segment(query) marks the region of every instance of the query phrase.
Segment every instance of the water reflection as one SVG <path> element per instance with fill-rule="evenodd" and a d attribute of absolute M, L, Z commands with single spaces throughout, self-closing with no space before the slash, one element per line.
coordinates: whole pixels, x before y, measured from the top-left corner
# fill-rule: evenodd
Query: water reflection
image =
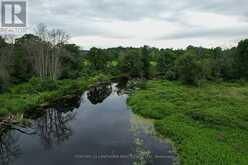
<path fill-rule="evenodd" d="M 8 132 L 0 137 L 0 161 L 2 165 L 7 165 L 11 164 L 14 160 L 15 159 L 21 155 L 21 151 L 20 147 L 18 143 L 19 138 L 15 136 L 13 132 Z"/>
<path fill-rule="evenodd" d="M 91 103 L 95 105 L 103 102 L 112 92 L 112 86 L 110 85 L 102 85 L 100 86 L 94 87 L 89 90 L 87 94 L 87 96 Z"/>
<path fill-rule="evenodd" d="M 73 120 L 74 119 L 76 115 L 76 111 L 72 112 L 69 112 L 65 114 L 53 108 L 49 108 L 48 110 L 47 108 L 45 115 L 37 120 L 35 122 L 37 133 L 38 134 L 45 149 L 49 149 L 53 148 L 54 145 L 57 145 L 63 143 L 68 140 L 72 135 L 72 130 L 69 125 L 69 122 Z"/>
<path fill-rule="evenodd" d="M 71 121 L 75 119 L 76 113 L 78 111 L 73 111 L 65 113 L 61 112 L 54 108 L 49 108 L 46 110 L 32 116 L 40 117 L 35 120 L 29 128 L 23 128 L 14 126 L 10 127 L 8 132 L 0 136 L 0 164 L 4 165 L 8 165 L 12 164 L 15 159 L 21 156 L 22 152 L 23 152 L 19 143 L 21 136 L 39 137 L 41 143 L 45 150 L 50 150 L 55 146 L 60 145 L 69 140 L 73 133 L 71 128 L 69 124 Z"/>
<path fill-rule="evenodd" d="M 115 81 L 117 85 L 116 84 L 117 94 L 120 96 L 126 93 L 127 86 L 128 80 L 128 78 L 126 77 L 122 77 L 115 80 Z"/>
<path fill-rule="evenodd" d="M 158 165 L 163 164 L 172 164 L 171 158 L 161 160 L 153 159 L 155 154 L 170 156 L 167 152 L 171 150 L 168 146 L 163 144 L 149 136 L 153 131 L 153 125 L 150 121 L 146 123 L 142 119 L 130 114 L 126 102 L 128 97 L 123 89 L 127 85 L 123 80 L 121 84 L 114 83 L 110 85 L 105 85 L 93 88 L 83 94 L 81 99 L 78 96 L 66 98 L 53 105 L 49 108 L 39 111 L 33 111 L 29 112 L 28 116 L 33 116 L 31 127 L 11 130 L 0 139 L 0 164 L 7 165 L 22 165 L 31 164 L 40 165 L 44 164 L 51 165 L 57 164 L 64 165 L 70 164 L 77 165 L 85 164 L 96 165 L 109 165 L 124 164 L 141 165 L 154 164 Z M 94 156 L 123 155 L 124 157 L 119 159 L 111 158 L 101 158 L 87 157 L 87 155 Z M 81 101 L 81 105 L 77 104 Z M 80 157 L 76 158 L 77 154 Z"/>
<path fill-rule="evenodd" d="M 60 101 L 56 101 L 53 105 L 53 106 L 56 110 L 57 111 L 66 113 L 70 111 L 73 111 L 74 109 L 79 107 L 80 105 L 80 95 L 74 95 L 72 96 L 68 96 L 64 98 L 59 100 Z"/>

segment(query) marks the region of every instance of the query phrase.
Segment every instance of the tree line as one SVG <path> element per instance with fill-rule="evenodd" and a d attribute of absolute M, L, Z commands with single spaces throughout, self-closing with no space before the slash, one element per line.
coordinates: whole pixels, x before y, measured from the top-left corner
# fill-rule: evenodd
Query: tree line
<path fill-rule="evenodd" d="M 139 48 L 134 48 L 130 47 L 126 48 L 122 47 L 103 49 L 93 47 L 88 51 L 80 50 L 80 47 L 74 44 L 68 44 L 69 36 L 63 30 L 57 29 L 50 29 L 42 23 L 36 27 L 34 34 L 28 34 L 16 39 L 8 39 L 0 37 L 0 92 L 4 92 L 8 87 L 28 81 L 34 77 L 37 77 L 42 80 L 75 79 L 79 77 L 88 76 L 99 73 L 104 73 L 114 75 L 125 75 L 134 78 L 148 79 L 151 78 L 159 78 L 171 80 L 179 80 L 186 84 L 199 85 L 204 81 L 227 80 L 233 80 L 248 79 L 248 39 L 240 41 L 237 47 L 227 49 L 223 49 L 219 47 L 215 48 L 208 48 L 189 46 L 185 49 L 162 49 L 146 46 Z"/>
<path fill-rule="evenodd" d="M 211 81 L 222 80 L 226 81 L 233 80 L 248 80 L 248 39 L 239 42 L 238 46 L 228 49 L 223 49 L 219 47 L 215 48 L 208 48 L 189 46 L 185 49 L 160 49 L 146 46 L 139 48 L 124 48 L 120 47 L 118 48 L 102 49 L 92 48 L 88 54 L 90 62 L 102 65 L 92 69 L 106 70 L 115 75 L 124 74 L 134 78 L 142 78 L 146 79 L 151 78 L 159 78 L 171 80 L 179 80 L 186 84 L 199 85 L 204 81 Z"/>

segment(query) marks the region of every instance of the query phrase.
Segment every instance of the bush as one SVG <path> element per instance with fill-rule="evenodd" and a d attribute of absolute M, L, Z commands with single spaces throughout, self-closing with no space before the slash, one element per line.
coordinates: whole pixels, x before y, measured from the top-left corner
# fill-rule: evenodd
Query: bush
<path fill-rule="evenodd" d="M 4 83 L 0 78 L 0 94 L 3 93 L 4 89 Z"/>
<path fill-rule="evenodd" d="M 118 66 L 120 69 L 121 73 L 127 74 L 131 77 L 136 78 L 142 78 L 144 76 L 144 72 L 143 67 L 144 69 L 144 63 L 142 62 L 142 58 L 139 51 L 138 51 L 133 50 L 129 52 L 129 53 L 121 55 L 119 59 Z"/>
<path fill-rule="evenodd" d="M 10 87 L 10 83 L 7 83 L 9 82 L 2 80 L 0 77 L 0 94 L 3 93 L 8 92 L 8 91 Z"/>
<path fill-rule="evenodd" d="M 205 79 L 205 77 L 204 68 L 202 64 L 198 59 L 196 55 L 190 53 L 186 53 L 185 55 L 179 57 L 176 62 L 176 69 L 179 79 L 184 83 L 192 85 L 199 85 L 201 81 Z"/>
<path fill-rule="evenodd" d="M 57 82 L 53 80 L 44 80 L 42 81 L 41 81 L 37 89 L 37 91 L 41 92 L 46 91 L 51 91 L 59 89 L 58 88 Z"/>
<path fill-rule="evenodd" d="M 49 91 L 53 91 L 57 89 L 58 89 L 58 85 L 56 81 L 52 80 L 42 80 L 38 78 L 32 78 L 29 82 L 29 83 L 22 84 L 15 87 L 11 89 L 11 93 L 18 94 L 32 94 L 42 92 Z"/>
<path fill-rule="evenodd" d="M 176 77 L 176 72 L 171 70 L 170 70 L 166 72 L 165 75 L 165 79 L 172 81 L 172 80 L 176 80 L 177 76 Z"/>
<path fill-rule="evenodd" d="M 248 79 L 248 39 L 240 41 L 238 45 L 237 50 L 235 57 L 236 67 L 237 73 L 239 78 L 243 78 Z"/>
<path fill-rule="evenodd" d="M 9 113 L 7 109 L 5 108 L 1 108 L 0 113 L 0 117 L 3 116 L 5 116 Z"/>

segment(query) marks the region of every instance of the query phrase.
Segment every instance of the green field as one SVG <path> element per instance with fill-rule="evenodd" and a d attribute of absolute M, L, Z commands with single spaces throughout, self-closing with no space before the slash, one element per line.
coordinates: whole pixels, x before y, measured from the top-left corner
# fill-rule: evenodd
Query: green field
<path fill-rule="evenodd" d="M 185 86 L 177 82 L 158 80 L 147 81 L 146 85 L 142 85 L 142 88 L 133 92 L 128 101 L 129 104 L 134 112 L 146 118 L 156 119 L 155 124 L 156 131 L 161 135 L 172 140 L 175 144 L 181 164 L 186 165 L 248 165 L 248 83 L 207 82 L 200 87 Z"/>

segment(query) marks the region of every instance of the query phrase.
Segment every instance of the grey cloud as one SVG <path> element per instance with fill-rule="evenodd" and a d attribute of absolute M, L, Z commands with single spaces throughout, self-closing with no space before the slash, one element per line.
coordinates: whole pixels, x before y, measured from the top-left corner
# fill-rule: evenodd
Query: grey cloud
<path fill-rule="evenodd" d="M 47 10 L 54 14 L 64 15 L 69 13 L 73 15 L 79 14 L 83 17 L 96 17 L 108 19 L 109 18 L 113 19 L 130 20 L 135 20 L 150 17 L 154 18 L 159 17 L 161 13 L 173 13 L 174 16 L 176 13 L 189 10 L 215 12 L 217 13 L 228 14 L 247 16 L 248 0 L 199 0 L 185 0 L 181 1 L 167 0 L 111 0 L 85 0 L 81 1 L 77 0 L 58 0 L 30 0 L 31 7 L 41 8 L 41 13 Z"/>
<path fill-rule="evenodd" d="M 238 37 L 242 37 L 247 36 L 248 38 L 248 30 L 247 32 L 248 26 L 244 27 L 229 28 L 217 29 L 193 29 L 181 31 L 171 34 L 165 35 L 156 39 L 161 40 L 170 40 L 181 39 L 200 38 L 221 38 Z"/>
<path fill-rule="evenodd" d="M 104 37 L 119 38 L 126 38 L 131 36 L 120 35 L 122 34 L 117 34 L 104 27 L 100 27 L 101 22 L 97 21 L 92 18 L 91 19 L 86 17 L 86 15 L 84 16 L 79 15 L 74 11 L 79 11 L 84 9 L 79 4 L 73 3 L 70 5 L 67 3 L 61 3 L 65 6 L 60 8 L 60 4 L 56 5 L 58 3 L 48 3 L 48 1 L 44 0 L 39 2 L 36 1 L 30 5 L 30 16 L 29 14 L 31 24 L 36 25 L 40 23 L 44 23 L 48 25 L 49 27 L 60 28 L 64 29 L 67 32 L 73 37 L 76 36 L 88 36 L 92 35 Z"/>
<path fill-rule="evenodd" d="M 102 23 L 100 22 L 110 22 L 114 20 L 131 21 L 135 22 L 136 21 L 142 20 L 147 18 L 156 19 L 160 21 L 168 21 L 180 27 L 190 29 L 190 30 L 179 32 L 162 37 L 161 39 L 176 39 L 198 37 L 222 37 L 247 35 L 247 30 L 242 28 L 234 30 L 232 29 L 209 29 L 206 27 L 196 27 L 196 25 L 191 25 L 189 21 L 183 16 L 190 11 L 216 13 L 231 16 L 235 16 L 248 23 L 248 0 L 177 0 L 179 1 L 171 0 L 80 0 L 29 0 L 30 8 L 30 16 L 31 24 L 37 24 L 41 22 L 48 24 L 50 26 L 63 28 L 74 36 L 85 36 L 94 35 L 115 38 L 130 38 L 133 36 L 126 36 L 121 34 L 121 31 L 118 33 L 110 31 L 107 27 L 98 26 Z"/>
<path fill-rule="evenodd" d="M 48 12 L 50 15 L 65 16 L 71 16 L 72 19 L 78 19 L 80 18 L 85 19 L 98 18 L 107 20 L 108 19 L 115 19 L 120 20 L 135 21 L 140 20 L 145 18 L 160 19 L 165 19 L 175 22 L 183 20 L 179 17 L 183 16 L 184 12 L 191 11 L 200 11 L 213 12 L 223 14 L 228 14 L 246 17 L 248 17 L 247 12 L 248 0 L 199 0 L 183 0 L 179 1 L 169 0 L 82 0 L 84 1 L 76 0 L 58 0 L 31 0 L 31 9 L 34 8 L 40 10 L 40 14 Z M 161 14 L 166 14 L 170 17 L 161 17 Z"/>

